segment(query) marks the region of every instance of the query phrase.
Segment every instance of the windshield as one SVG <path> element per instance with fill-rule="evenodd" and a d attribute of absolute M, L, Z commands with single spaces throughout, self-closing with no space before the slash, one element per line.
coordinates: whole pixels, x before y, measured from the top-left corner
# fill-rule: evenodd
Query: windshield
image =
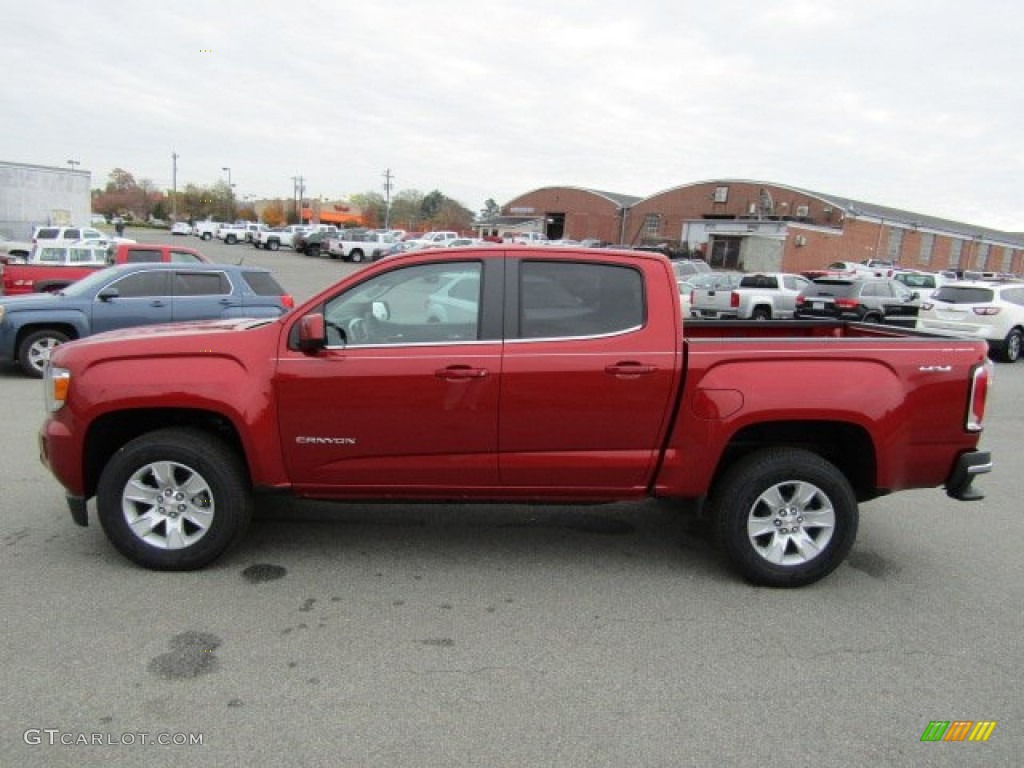
<path fill-rule="evenodd" d="M 90 295 L 117 275 L 120 271 L 118 267 L 110 267 L 102 269 L 75 282 L 60 291 L 62 295 L 75 297 L 86 296 Z"/>

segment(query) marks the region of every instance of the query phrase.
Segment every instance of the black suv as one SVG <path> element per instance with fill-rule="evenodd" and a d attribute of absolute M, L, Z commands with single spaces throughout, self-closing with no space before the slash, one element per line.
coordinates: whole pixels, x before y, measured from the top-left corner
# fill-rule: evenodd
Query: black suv
<path fill-rule="evenodd" d="M 794 317 L 798 319 L 823 318 L 882 323 L 914 327 L 919 309 L 918 294 L 896 280 L 885 278 L 818 278 L 797 297 Z"/>

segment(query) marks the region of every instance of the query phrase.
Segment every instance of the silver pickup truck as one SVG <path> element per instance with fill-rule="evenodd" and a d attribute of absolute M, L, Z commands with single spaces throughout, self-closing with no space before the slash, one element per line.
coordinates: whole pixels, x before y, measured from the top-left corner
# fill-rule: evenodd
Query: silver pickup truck
<path fill-rule="evenodd" d="M 787 319 L 793 317 L 796 298 L 811 282 L 801 275 L 785 273 L 752 273 L 743 276 L 735 287 L 725 290 L 718 288 L 696 288 L 692 291 L 690 312 L 693 317 L 720 319 Z"/>

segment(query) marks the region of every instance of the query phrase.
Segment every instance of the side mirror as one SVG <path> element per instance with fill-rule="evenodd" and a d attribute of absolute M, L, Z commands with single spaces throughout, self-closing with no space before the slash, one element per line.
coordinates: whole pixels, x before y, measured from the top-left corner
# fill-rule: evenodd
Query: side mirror
<path fill-rule="evenodd" d="M 326 344 L 326 328 L 324 315 L 320 313 L 314 313 L 303 316 L 299 322 L 299 348 L 305 353 L 312 353 L 324 348 Z"/>
<path fill-rule="evenodd" d="M 97 296 L 99 300 L 104 302 L 108 302 L 116 298 L 118 298 L 119 294 L 118 290 L 115 288 L 107 288 L 100 292 Z"/>

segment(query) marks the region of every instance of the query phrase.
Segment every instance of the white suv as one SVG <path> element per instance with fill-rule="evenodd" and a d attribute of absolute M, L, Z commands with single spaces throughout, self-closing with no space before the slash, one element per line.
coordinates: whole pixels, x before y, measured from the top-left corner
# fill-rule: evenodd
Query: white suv
<path fill-rule="evenodd" d="M 131 239 L 111 236 L 97 229 L 90 227 L 53 226 L 37 226 L 33 232 L 32 241 L 36 246 L 60 246 L 81 241 L 92 241 L 123 242 L 134 243 L 135 241 Z"/>
<path fill-rule="evenodd" d="M 1007 362 L 1014 362 L 1021 357 L 1024 341 L 1024 283 L 970 282 L 950 282 L 941 286 L 921 303 L 916 325 L 918 329 L 956 333 L 987 340 L 992 356 Z"/>

